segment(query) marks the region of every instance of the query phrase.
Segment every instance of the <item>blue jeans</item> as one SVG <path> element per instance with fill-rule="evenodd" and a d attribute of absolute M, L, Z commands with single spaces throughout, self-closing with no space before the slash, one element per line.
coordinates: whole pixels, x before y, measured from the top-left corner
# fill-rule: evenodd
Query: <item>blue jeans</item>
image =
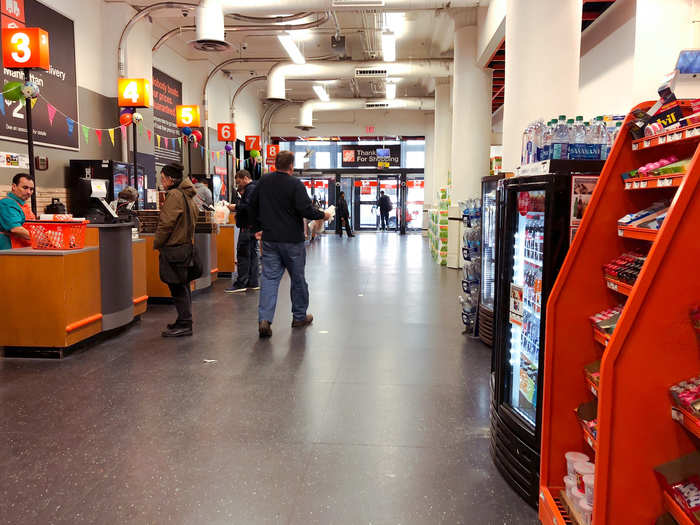
<path fill-rule="evenodd" d="M 298 243 L 263 242 L 262 255 L 262 275 L 259 302 L 259 321 L 267 321 L 272 322 L 274 317 L 278 293 L 279 284 L 286 268 L 290 276 L 291 282 L 291 290 L 292 312 L 294 320 L 301 320 L 305 319 L 309 301 L 308 285 L 305 279 L 305 272 L 306 252 L 304 242 Z"/>

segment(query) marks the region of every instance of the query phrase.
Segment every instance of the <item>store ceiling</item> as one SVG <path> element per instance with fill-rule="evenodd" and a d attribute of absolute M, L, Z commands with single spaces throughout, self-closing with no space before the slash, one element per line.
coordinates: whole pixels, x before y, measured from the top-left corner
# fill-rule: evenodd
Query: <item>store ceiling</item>
<path fill-rule="evenodd" d="M 402 34 L 397 40 L 397 59 L 447 58 L 452 56 L 454 33 L 453 10 L 426 10 L 402 13 L 393 23 L 400 25 Z M 287 57 L 273 30 L 255 32 L 243 30 L 226 32 L 226 38 L 231 44 L 231 49 L 218 53 L 208 53 L 196 50 L 187 43 L 194 38 L 194 31 L 185 31 L 167 40 L 167 45 L 189 60 L 206 60 L 215 65 L 232 58 L 278 58 L 286 61 Z M 355 60 L 381 59 L 381 30 L 388 21 L 381 12 L 367 11 L 337 12 L 339 30 L 346 38 L 345 57 Z M 320 26 L 304 32 L 304 40 L 298 44 L 306 57 L 338 57 L 339 53 L 331 47 L 331 38 L 336 34 L 337 28 L 332 18 Z M 384 97 L 384 85 L 382 81 L 340 79 L 327 86 L 331 98 L 367 97 Z M 176 28 L 194 25 L 194 11 L 179 9 L 161 9 L 152 13 L 154 45 L 164 34 Z M 503 42 L 487 66 L 493 70 L 492 112 L 500 108 L 504 101 L 505 79 L 505 42 Z M 241 74 L 247 77 L 266 75 L 274 61 L 237 63 L 227 66 L 222 74 L 235 74 L 239 80 Z M 430 79 L 411 80 L 398 82 L 397 97 L 417 97 L 430 95 L 435 87 Z M 582 31 L 594 22 L 614 1 L 597 1 L 583 0 Z M 289 99 L 300 100 L 315 98 L 311 81 L 290 81 L 287 86 Z M 241 26 L 246 24 L 227 15 L 226 26 Z M 141 7 L 160 3 L 161 0 L 139 1 Z M 310 22 L 315 16 L 291 23 Z M 265 87 L 261 82 L 257 88 L 262 91 Z M 482 0 L 481 5 L 487 5 L 489 0 Z"/>

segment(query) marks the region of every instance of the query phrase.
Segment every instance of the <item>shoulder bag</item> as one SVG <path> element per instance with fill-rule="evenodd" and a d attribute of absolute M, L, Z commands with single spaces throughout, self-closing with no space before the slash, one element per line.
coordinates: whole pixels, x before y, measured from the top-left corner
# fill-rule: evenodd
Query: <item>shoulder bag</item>
<path fill-rule="evenodd" d="M 167 284 L 186 284 L 201 277 L 203 273 L 203 266 L 196 247 L 193 243 L 189 242 L 172 246 L 164 246 L 160 249 L 159 260 L 159 274 L 162 281 Z M 191 221 L 190 205 L 185 194 L 181 191 L 185 204 L 185 211 L 187 230 L 189 232 Z"/>

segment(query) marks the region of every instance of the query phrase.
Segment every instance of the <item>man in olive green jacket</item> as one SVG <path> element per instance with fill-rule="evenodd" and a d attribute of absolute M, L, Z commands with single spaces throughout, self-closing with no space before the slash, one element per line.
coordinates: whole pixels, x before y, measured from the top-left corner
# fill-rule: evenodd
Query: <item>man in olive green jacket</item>
<path fill-rule="evenodd" d="M 161 185 L 168 191 L 164 204 L 160 209 L 159 220 L 154 239 L 154 249 L 160 249 L 165 246 L 175 246 L 194 242 L 194 234 L 198 211 L 197 206 L 193 201 L 196 191 L 190 179 L 183 176 L 183 167 L 171 164 L 163 167 L 161 173 Z M 189 283 L 173 284 L 167 283 L 174 301 L 178 314 L 176 322 L 168 325 L 168 329 L 162 332 L 163 337 L 178 337 L 192 335 L 192 321 L 191 292 Z M 190 215 L 189 220 L 186 214 L 189 210 Z"/>

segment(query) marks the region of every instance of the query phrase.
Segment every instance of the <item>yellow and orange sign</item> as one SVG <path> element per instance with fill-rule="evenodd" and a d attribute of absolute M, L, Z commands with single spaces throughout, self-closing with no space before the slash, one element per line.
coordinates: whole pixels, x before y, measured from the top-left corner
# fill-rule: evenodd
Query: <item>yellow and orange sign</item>
<path fill-rule="evenodd" d="M 222 142 L 236 141 L 236 128 L 235 123 L 218 123 L 217 127 L 218 135 L 218 140 Z"/>
<path fill-rule="evenodd" d="M 2 54 L 4 67 L 12 69 L 37 68 L 47 70 L 49 69 L 50 60 L 49 55 L 49 37 L 48 32 L 40 28 L 6 28 L 2 30 Z"/>
<path fill-rule="evenodd" d="M 177 127 L 200 127 L 200 109 L 198 105 L 176 105 L 176 123 Z"/>
<path fill-rule="evenodd" d="M 150 107 L 151 101 L 151 89 L 149 80 L 141 78 L 120 78 L 118 81 L 118 105 L 121 107 L 133 107 L 146 108 Z"/>

